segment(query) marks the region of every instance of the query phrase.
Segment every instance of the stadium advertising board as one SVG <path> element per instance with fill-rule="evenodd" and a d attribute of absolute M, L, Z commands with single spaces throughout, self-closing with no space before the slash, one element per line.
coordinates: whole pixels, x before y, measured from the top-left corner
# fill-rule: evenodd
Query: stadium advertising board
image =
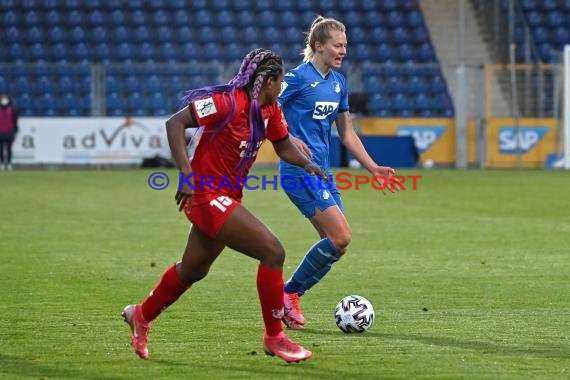
<path fill-rule="evenodd" d="M 521 165 L 525 167 L 544 167 L 547 157 L 556 151 L 556 120 L 548 118 L 526 118 L 520 119 L 517 127 L 512 118 L 494 118 L 489 121 L 487 139 L 487 161 L 486 166 L 491 167 L 513 167 L 520 161 Z"/>
<path fill-rule="evenodd" d="M 20 118 L 20 130 L 14 144 L 14 162 L 20 164 L 140 164 L 144 158 L 157 156 L 170 157 L 170 152 L 167 141 L 164 118 L 135 118 L 131 119 L 119 118 Z"/>

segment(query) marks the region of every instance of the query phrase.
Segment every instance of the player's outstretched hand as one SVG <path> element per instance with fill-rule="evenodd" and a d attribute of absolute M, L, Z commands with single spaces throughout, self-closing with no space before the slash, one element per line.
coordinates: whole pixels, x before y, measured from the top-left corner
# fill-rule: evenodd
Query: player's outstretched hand
<path fill-rule="evenodd" d="M 396 170 L 390 167 L 384 166 L 378 166 L 370 172 L 374 176 L 374 180 L 380 185 L 382 193 L 386 196 L 386 188 L 392 193 L 399 191 L 398 187 L 393 184 L 392 177 L 396 174 Z"/>
<path fill-rule="evenodd" d="M 176 203 L 179 207 L 179 211 L 182 211 L 187 201 L 189 204 L 191 204 L 193 196 L 193 191 L 191 190 L 186 191 L 184 190 L 178 190 L 176 193 L 175 197 Z"/>
<path fill-rule="evenodd" d="M 320 177 L 327 183 L 329 183 L 329 178 L 326 172 L 325 172 L 318 166 L 312 163 L 308 163 L 304 168 L 308 173 L 319 176 Z"/>

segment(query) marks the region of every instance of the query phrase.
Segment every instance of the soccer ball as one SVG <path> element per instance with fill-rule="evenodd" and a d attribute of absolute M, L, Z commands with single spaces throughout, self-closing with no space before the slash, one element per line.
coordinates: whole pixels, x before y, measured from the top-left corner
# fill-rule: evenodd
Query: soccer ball
<path fill-rule="evenodd" d="M 375 313 L 372 305 L 368 299 L 358 295 L 350 295 L 340 300 L 336 306 L 335 311 L 335 320 L 336 324 L 340 330 L 346 333 L 361 333 L 371 328 L 374 322 Z"/>

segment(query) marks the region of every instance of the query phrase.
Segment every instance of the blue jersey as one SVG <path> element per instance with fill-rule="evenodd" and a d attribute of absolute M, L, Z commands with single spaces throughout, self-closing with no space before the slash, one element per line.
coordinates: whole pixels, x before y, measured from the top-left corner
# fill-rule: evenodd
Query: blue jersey
<path fill-rule="evenodd" d="M 291 134 L 305 142 L 313 153 L 313 161 L 327 172 L 330 168 L 330 162 L 329 155 L 332 125 L 339 112 L 349 111 L 348 96 L 348 89 L 346 78 L 339 72 L 332 70 L 324 77 L 312 63 L 308 62 L 300 65 L 285 74 L 279 101 L 282 107 Z M 281 161 L 280 166 L 281 174 L 304 174 L 303 169 Z"/>

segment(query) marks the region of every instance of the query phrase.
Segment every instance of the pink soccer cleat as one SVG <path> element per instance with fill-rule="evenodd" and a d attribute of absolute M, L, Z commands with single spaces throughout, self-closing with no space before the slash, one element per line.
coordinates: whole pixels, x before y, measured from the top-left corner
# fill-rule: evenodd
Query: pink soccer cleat
<path fill-rule="evenodd" d="M 291 341 L 284 332 L 280 332 L 277 336 L 272 336 L 264 335 L 264 350 L 267 355 L 274 356 L 276 355 L 288 363 L 303 361 L 312 358 L 312 352 Z"/>
<path fill-rule="evenodd" d="M 284 315 L 282 320 L 288 328 L 293 329 L 303 329 L 305 324 L 305 320 L 302 314 L 301 310 L 299 306 L 300 296 L 296 293 L 291 294 L 284 291 Z"/>
<path fill-rule="evenodd" d="M 141 358 L 146 360 L 149 359 L 149 354 L 147 346 L 148 333 L 151 326 L 143 317 L 140 304 L 135 305 L 128 305 L 123 309 L 122 315 L 126 323 L 130 324 L 132 343 L 133 347 L 137 355 Z"/>

